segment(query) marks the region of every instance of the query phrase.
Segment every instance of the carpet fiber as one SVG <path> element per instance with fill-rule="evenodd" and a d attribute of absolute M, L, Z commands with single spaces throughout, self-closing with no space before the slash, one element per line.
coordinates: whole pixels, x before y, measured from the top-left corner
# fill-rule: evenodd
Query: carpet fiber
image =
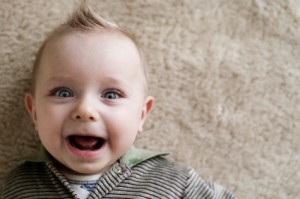
<path fill-rule="evenodd" d="M 99 14 L 114 21 L 134 34 L 143 46 L 148 64 L 150 92 L 156 99 L 155 109 L 146 124 L 145 131 L 139 135 L 135 145 L 148 149 L 172 152 L 170 158 L 195 168 L 204 179 L 212 180 L 225 186 L 242 199 L 267 198 L 293 199 L 300 198 L 300 133 L 300 4 L 298 0 L 275 0 L 271 1 L 257 0 L 186 0 L 182 1 L 170 0 L 95 0 L 90 2 L 91 7 Z M 38 139 L 32 124 L 24 108 L 23 97 L 29 86 L 29 78 L 34 56 L 46 35 L 55 27 L 66 19 L 77 3 L 72 0 L 0 0 L 0 156 L 0 186 L 8 171 L 20 163 L 19 157 L 38 151 Z"/>

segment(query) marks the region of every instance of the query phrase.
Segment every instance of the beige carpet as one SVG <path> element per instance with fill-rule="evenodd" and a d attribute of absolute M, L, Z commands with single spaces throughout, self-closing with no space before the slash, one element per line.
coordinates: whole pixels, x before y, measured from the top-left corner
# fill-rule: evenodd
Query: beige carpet
<path fill-rule="evenodd" d="M 119 23 L 137 36 L 145 48 L 149 65 L 150 91 L 156 98 L 156 107 L 148 121 L 144 133 L 139 136 L 136 145 L 149 149 L 173 152 L 171 158 L 197 169 L 203 178 L 217 182 L 229 188 L 241 199 L 265 198 L 274 199 L 293 199 L 300 198 L 300 133 L 300 1 L 296 0 L 181 0 L 95 0 L 90 3 L 96 12 Z M 2 184 L 4 175 L 20 162 L 13 158 L 37 151 L 38 140 L 30 120 L 23 106 L 23 96 L 28 87 L 28 81 L 34 55 L 45 36 L 71 12 L 76 2 L 71 0 L 0 0 L 0 173 L 0 184 Z"/>

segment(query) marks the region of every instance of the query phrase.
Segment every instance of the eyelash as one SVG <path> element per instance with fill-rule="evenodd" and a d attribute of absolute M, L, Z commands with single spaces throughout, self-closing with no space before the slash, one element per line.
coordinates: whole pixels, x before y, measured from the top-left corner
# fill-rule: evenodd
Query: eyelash
<path fill-rule="evenodd" d="M 112 98 L 106 98 L 105 95 L 109 93 L 113 93 L 117 95 L 117 97 L 113 99 L 116 99 L 124 97 L 123 93 L 120 91 L 116 89 L 109 89 L 105 90 L 101 96 L 101 98 L 110 99 Z"/>
<path fill-rule="evenodd" d="M 70 95 L 68 96 L 64 96 L 66 97 L 72 97 L 73 95 L 72 91 L 69 89 L 65 87 L 57 87 L 53 88 L 51 91 L 50 89 L 49 96 L 63 97 L 63 96 L 59 96 L 58 92 L 61 91 L 66 91 L 70 93 Z"/>
<path fill-rule="evenodd" d="M 59 86 L 61 87 L 56 87 L 51 90 L 50 89 L 49 96 L 50 96 L 63 97 L 61 98 L 68 97 L 72 97 L 74 96 L 72 91 L 69 89 L 65 87 Z M 120 91 L 117 89 L 106 89 L 101 96 L 101 98 L 110 99 L 112 98 L 110 98 L 106 98 L 105 95 L 109 93 L 113 93 L 113 94 L 117 95 L 116 98 L 114 98 L 112 99 L 116 99 L 124 97 L 124 94 Z M 69 96 L 60 96 L 58 92 L 60 92 L 61 91 L 65 91 L 69 92 Z"/>

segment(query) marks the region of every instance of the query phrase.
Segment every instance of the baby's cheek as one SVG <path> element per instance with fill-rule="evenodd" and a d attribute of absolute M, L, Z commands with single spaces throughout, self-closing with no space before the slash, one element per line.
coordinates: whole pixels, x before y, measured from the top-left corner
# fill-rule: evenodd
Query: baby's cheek
<path fill-rule="evenodd" d="M 115 132 L 109 132 L 110 135 L 109 136 L 110 141 L 113 147 L 118 148 L 125 148 L 125 149 L 129 146 L 131 146 L 135 139 L 137 134 L 137 132 L 136 128 L 128 128 L 128 125 L 126 128 L 123 124 L 123 126 L 117 126 L 119 127 L 117 131 L 117 128 Z M 125 128 L 122 128 L 123 127 Z"/>

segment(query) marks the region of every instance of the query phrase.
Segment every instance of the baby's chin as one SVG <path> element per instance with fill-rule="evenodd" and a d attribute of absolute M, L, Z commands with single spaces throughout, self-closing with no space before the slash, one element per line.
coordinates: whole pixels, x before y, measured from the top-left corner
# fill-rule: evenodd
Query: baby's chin
<path fill-rule="evenodd" d="M 89 175 L 100 174 L 105 172 L 110 169 L 112 165 L 111 164 L 104 166 L 106 167 L 101 167 L 101 165 L 99 165 L 91 163 L 79 163 L 82 165 L 78 165 L 78 163 L 75 167 L 71 166 L 67 166 L 57 161 L 55 162 L 56 166 L 64 172 L 71 174 L 82 175 Z M 99 169 L 100 168 L 102 169 Z"/>

